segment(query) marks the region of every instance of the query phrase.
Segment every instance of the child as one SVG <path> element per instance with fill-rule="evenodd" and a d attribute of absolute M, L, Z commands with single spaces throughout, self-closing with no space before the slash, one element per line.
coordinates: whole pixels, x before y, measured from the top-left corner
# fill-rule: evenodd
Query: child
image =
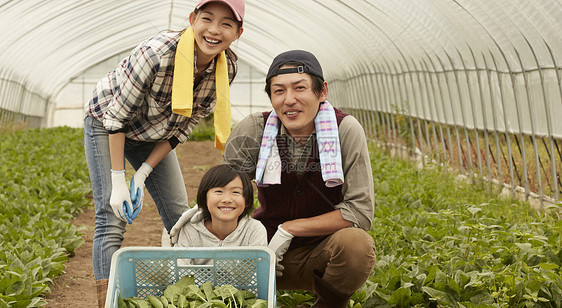
<path fill-rule="evenodd" d="M 223 164 L 211 168 L 202 178 L 197 195 L 197 202 L 203 218 L 199 222 L 185 224 L 179 231 L 178 240 L 174 247 L 210 247 L 233 246 L 267 246 L 267 235 L 265 227 L 258 221 L 250 217 L 250 212 L 253 207 L 253 187 L 247 174 L 235 171 L 229 165 Z M 207 259 L 200 263 L 208 263 Z"/>
<path fill-rule="evenodd" d="M 95 211 L 95 230 L 93 248 L 93 263 L 100 307 L 104 305 L 112 255 L 121 246 L 126 223 L 132 223 L 142 208 L 145 184 L 157 207 L 165 228 L 169 231 L 184 211 L 188 202 L 181 171 L 174 149 L 178 144 L 186 141 L 193 128 L 204 118 L 213 112 L 215 121 L 216 147 L 222 150 L 230 129 L 229 85 L 237 74 L 236 55 L 228 48 L 243 32 L 242 26 L 245 8 L 243 0 L 199 0 L 194 10 L 189 17 L 190 27 L 181 32 L 162 32 L 138 45 L 129 56 L 98 82 L 90 100 L 85 106 L 85 149 L 94 197 Z M 125 157 L 136 171 L 129 186 L 125 179 Z"/>

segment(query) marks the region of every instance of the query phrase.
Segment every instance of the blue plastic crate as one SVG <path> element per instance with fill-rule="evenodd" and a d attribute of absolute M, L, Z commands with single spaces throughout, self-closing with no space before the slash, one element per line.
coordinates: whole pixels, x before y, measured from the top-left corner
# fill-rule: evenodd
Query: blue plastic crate
<path fill-rule="evenodd" d="M 200 285 L 207 281 L 211 282 L 213 286 L 229 284 L 237 288 L 253 292 L 257 297 L 268 301 L 268 307 L 276 307 L 275 276 L 275 253 L 267 247 L 210 247 L 186 248 L 174 247 L 170 248 L 158 247 L 128 247 L 120 249 L 113 255 L 105 308 L 116 308 L 119 294 L 123 298 L 135 296 L 145 299 L 148 295 L 161 296 L 168 285 L 173 284 L 186 275 L 194 276 L 196 284 Z M 212 259 L 212 265 L 190 265 L 194 259 Z"/>

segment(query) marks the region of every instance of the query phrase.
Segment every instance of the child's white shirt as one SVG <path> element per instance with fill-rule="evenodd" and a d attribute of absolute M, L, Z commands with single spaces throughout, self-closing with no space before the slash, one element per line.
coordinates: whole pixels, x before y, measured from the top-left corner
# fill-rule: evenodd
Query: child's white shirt
<path fill-rule="evenodd" d="M 267 246 L 267 231 L 263 224 L 259 221 L 248 216 L 241 218 L 236 229 L 223 240 L 219 239 L 206 228 L 203 220 L 196 223 L 187 223 L 180 231 L 177 244 L 173 245 L 176 247 L 225 247 L 248 246 Z M 208 264 L 210 260 L 197 260 L 196 264 Z"/>

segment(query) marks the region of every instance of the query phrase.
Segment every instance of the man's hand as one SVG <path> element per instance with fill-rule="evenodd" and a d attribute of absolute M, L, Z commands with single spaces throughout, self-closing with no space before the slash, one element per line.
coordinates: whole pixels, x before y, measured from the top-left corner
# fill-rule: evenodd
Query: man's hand
<path fill-rule="evenodd" d="M 134 175 L 131 180 L 130 185 L 131 192 L 130 193 L 130 198 L 132 202 L 132 212 L 126 213 L 131 221 L 135 219 L 138 215 L 142 207 L 144 195 L 144 184 L 146 179 L 153 169 L 150 165 L 145 162 L 139 168 Z"/>
<path fill-rule="evenodd" d="M 132 220 L 128 217 L 127 212 L 132 212 L 132 204 L 128 188 L 126 184 L 125 174 L 125 170 L 117 171 L 111 170 L 112 188 L 110 200 L 110 204 L 112 208 L 115 215 L 120 219 L 125 222 L 132 223 Z"/>
<path fill-rule="evenodd" d="M 170 232 L 170 237 L 173 246 L 177 243 L 180 231 L 183 227 L 185 225 L 190 222 L 195 223 L 200 221 L 203 219 L 203 215 L 202 211 L 198 207 L 196 204 L 194 207 L 185 211 L 172 228 Z"/>
<path fill-rule="evenodd" d="M 284 255 L 287 251 L 294 236 L 285 230 L 279 224 L 278 230 L 274 235 L 269 244 L 268 247 L 274 251 L 276 255 L 276 277 L 281 277 L 283 272 L 284 268 L 280 263 L 282 260 Z"/>

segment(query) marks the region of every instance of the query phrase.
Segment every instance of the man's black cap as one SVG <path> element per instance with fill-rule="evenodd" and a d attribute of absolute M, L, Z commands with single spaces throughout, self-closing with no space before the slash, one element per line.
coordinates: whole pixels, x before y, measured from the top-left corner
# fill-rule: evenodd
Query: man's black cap
<path fill-rule="evenodd" d="M 279 75 L 283 74 L 296 73 L 307 73 L 319 77 L 324 81 L 322 69 L 319 62 L 313 54 L 307 51 L 301 50 L 290 50 L 282 53 L 275 57 L 267 73 L 266 82 L 273 77 Z M 297 67 L 291 68 L 279 68 L 289 62 L 297 62 L 302 64 Z"/>

